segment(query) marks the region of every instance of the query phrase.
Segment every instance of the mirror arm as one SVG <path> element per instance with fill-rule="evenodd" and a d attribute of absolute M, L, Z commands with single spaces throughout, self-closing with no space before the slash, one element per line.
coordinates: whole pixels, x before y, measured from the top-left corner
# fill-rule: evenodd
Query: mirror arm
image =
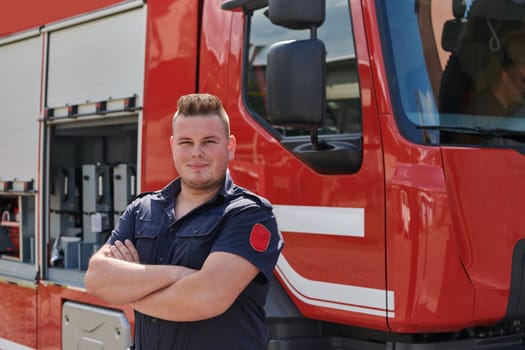
<path fill-rule="evenodd" d="M 319 142 L 318 134 L 318 130 L 317 126 L 312 126 L 310 134 L 311 138 L 312 148 L 315 150 L 320 150 L 324 149 L 324 145 L 323 141 Z M 317 38 L 317 27 L 313 25 L 310 29 L 310 35 L 312 40 L 318 39 Z"/>
<path fill-rule="evenodd" d="M 322 140 L 319 140 L 318 135 L 318 127 L 317 125 L 312 127 L 310 131 L 310 136 L 312 147 L 312 149 L 317 151 L 322 150 L 324 150 L 328 148 L 328 146 L 326 142 Z"/>
<path fill-rule="evenodd" d="M 310 29 L 310 35 L 312 40 L 318 39 L 317 38 L 317 28 L 316 26 L 312 26 Z"/>

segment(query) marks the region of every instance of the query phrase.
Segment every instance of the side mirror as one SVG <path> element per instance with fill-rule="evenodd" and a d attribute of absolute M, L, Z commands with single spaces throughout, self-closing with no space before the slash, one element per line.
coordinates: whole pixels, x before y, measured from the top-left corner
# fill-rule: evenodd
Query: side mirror
<path fill-rule="evenodd" d="M 297 41 L 274 43 L 269 50 L 267 62 L 267 103 L 268 113 L 272 122 L 277 125 L 286 125 L 300 127 L 318 127 L 322 125 L 325 112 L 326 87 L 325 66 L 325 48 L 322 41 L 315 39 Z"/>
<path fill-rule="evenodd" d="M 325 21 L 325 0 L 268 0 L 268 16 L 271 22 L 277 25 L 292 29 L 310 29 L 310 40 L 280 42 L 272 45 L 269 50 L 267 64 L 267 109 L 271 122 L 277 125 L 306 127 L 310 127 L 312 144 L 314 149 L 324 149 L 318 140 L 317 129 L 322 125 L 326 109 L 326 50 L 323 42 L 317 39 L 317 28 Z"/>

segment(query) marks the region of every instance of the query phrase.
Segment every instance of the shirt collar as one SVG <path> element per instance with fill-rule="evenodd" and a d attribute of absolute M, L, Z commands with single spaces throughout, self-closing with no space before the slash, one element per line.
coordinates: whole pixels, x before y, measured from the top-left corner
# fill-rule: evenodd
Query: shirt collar
<path fill-rule="evenodd" d="M 156 198 L 160 200 L 173 200 L 176 196 L 181 190 L 181 183 L 180 176 L 169 183 L 162 189 L 158 192 Z M 215 197 L 210 201 L 212 202 L 219 198 L 225 198 L 229 196 L 234 194 L 235 190 L 235 186 L 231 177 L 229 169 L 227 169 L 224 181 L 219 191 Z"/>

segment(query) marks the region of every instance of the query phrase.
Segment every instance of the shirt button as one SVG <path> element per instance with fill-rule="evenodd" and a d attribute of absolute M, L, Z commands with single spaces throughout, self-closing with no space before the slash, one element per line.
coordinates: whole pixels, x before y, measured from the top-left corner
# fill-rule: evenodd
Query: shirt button
<path fill-rule="evenodd" d="M 152 318 L 151 321 L 154 325 L 157 321 L 157 319 L 156 318 Z"/>
<path fill-rule="evenodd" d="M 161 262 L 165 261 L 164 260 L 163 257 L 160 257 L 159 260 Z"/>

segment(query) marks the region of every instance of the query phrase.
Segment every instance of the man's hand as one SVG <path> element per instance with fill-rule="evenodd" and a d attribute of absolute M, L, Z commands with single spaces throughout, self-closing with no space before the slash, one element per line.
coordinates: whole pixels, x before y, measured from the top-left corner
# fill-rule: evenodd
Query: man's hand
<path fill-rule="evenodd" d="M 109 253 L 108 251 L 108 256 L 119 260 L 136 263 L 140 263 L 140 259 L 137 251 L 133 244 L 130 240 L 126 239 L 123 243 L 117 240 L 110 248 Z"/>

